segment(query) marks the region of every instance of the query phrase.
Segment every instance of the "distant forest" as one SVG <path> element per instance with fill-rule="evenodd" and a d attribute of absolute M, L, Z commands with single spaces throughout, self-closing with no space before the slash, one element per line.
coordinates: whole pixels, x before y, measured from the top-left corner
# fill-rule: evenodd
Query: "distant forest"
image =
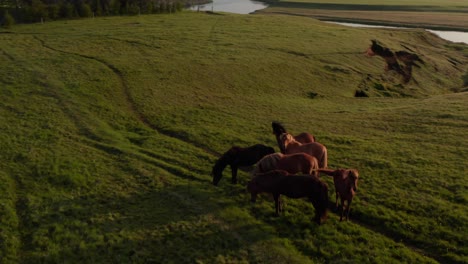
<path fill-rule="evenodd" d="M 42 22 L 50 20 L 91 17 L 98 16 L 129 15 L 163 13 L 170 13 L 177 12 L 197 2 L 193 0 L 0 0 L 0 25 L 8 26 L 14 23 L 29 23 Z"/>

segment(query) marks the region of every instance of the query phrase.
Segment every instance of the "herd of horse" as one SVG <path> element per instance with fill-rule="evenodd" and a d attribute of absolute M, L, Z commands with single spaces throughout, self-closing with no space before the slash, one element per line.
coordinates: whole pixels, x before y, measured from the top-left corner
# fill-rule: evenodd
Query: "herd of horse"
<path fill-rule="evenodd" d="M 275 212 L 277 216 L 282 210 L 280 195 L 284 195 L 291 198 L 308 198 L 315 209 L 314 219 L 319 225 L 327 219 L 328 203 L 328 185 L 320 179 L 320 173 L 333 177 L 336 197 L 335 206 L 341 209 L 340 221 L 349 219 L 350 206 L 357 189 L 357 184 L 359 176 L 358 169 L 328 169 L 328 157 L 327 148 L 316 140 L 314 136 L 306 132 L 294 136 L 287 132 L 281 123 L 274 121 L 271 126 L 281 152 L 275 152 L 274 148 L 261 144 L 245 147 L 233 146 L 218 159 L 212 169 L 213 183 L 216 187 L 222 177 L 223 171 L 227 166 L 231 166 L 231 182 L 236 185 L 238 168 L 254 166 L 251 172 L 251 179 L 247 184 L 247 189 L 251 196 L 251 201 L 255 203 L 258 193 L 272 193 L 275 203 Z M 340 198 L 340 207 L 337 206 Z"/>

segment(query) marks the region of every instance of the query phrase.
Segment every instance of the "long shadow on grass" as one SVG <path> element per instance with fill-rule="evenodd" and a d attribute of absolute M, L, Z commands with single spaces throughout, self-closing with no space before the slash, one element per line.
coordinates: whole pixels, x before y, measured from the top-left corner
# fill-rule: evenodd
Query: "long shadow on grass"
<path fill-rule="evenodd" d="M 441 263 L 462 263 L 451 257 L 447 253 L 445 249 L 433 243 L 435 241 L 427 240 L 429 241 L 419 240 L 406 236 L 397 230 L 391 227 L 392 223 L 388 223 L 388 219 L 381 218 L 367 214 L 365 215 L 358 210 L 353 212 L 351 221 L 363 226 L 368 229 L 387 237 L 397 242 L 402 243 L 407 247 L 417 252 L 421 253 Z M 462 252 L 458 252 L 458 254 L 462 254 Z"/>
<path fill-rule="evenodd" d="M 255 223 L 235 222 L 227 222 L 216 214 L 227 206 L 236 206 L 236 200 L 224 199 L 221 205 L 212 199 L 218 195 L 223 195 L 224 191 L 210 186 L 206 188 L 200 184 L 190 183 L 174 186 L 166 186 L 130 195 L 123 195 L 117 191 L 112 193 L 98 193 L 83 195 L 74 199 L 64 199 L 51 203 L 43 204 L 47 209 L 35 212 L 26 224 L 31 242 L 23 252 L 28 256 L 26 263 L 56 263 L 71 262 L 94 263 L 193 263 L 198 259 L 212 263 L 218 258 L 229 258 L 236 260 L 240 251 L 243 259 L 248 258 L 249 246 L 258 241 L 270 238 L 272 233 L 264 232 Z"/>

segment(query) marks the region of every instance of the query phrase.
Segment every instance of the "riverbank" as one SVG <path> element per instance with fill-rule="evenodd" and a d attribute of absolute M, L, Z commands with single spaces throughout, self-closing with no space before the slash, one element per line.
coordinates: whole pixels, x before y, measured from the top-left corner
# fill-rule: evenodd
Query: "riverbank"
<path fill-rule="evenodd" d="M 338 5 L 329 5 L 328 9 L 324 6 L 308 3 L 282 2 L 272 2 L 267 8 L 255 11 L 256 14 L 278 14 L 302 16 L 310 17 L 325 21 L 331 21 L 375 25 L 388 26 L 418 28 L 423 28 L 437 30 L 442 30 L 468 32 L 468 22 L 466 12 L 458 12 L 454 9 L 431 9 L 420 11 L 410 7 L 407 10 L 402 7 L 398 9 L 384 8 L 378 10 L 362 5 L 360 11 L 356 5 L 354 8 L 345 10 Z M 466 7 L 462 7 L 458 10 L 464 11 Z"/>

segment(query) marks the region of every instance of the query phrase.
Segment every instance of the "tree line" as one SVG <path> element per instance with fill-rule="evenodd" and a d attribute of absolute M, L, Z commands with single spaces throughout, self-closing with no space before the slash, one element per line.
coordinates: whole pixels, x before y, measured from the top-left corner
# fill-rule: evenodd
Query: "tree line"
<path fill-rule="evenodd" d="M 182 10 L 188 4 L 188 0 L 0 0 L 0 23 L 4 26 L 8 26 L 14 23 L 28 23 L 43 22 L 48 20 L 52 20 L 76 18 L 82 18 L 98 16 L 127 15 L 149 14 L 160 13 L 174 13 Z"/>

